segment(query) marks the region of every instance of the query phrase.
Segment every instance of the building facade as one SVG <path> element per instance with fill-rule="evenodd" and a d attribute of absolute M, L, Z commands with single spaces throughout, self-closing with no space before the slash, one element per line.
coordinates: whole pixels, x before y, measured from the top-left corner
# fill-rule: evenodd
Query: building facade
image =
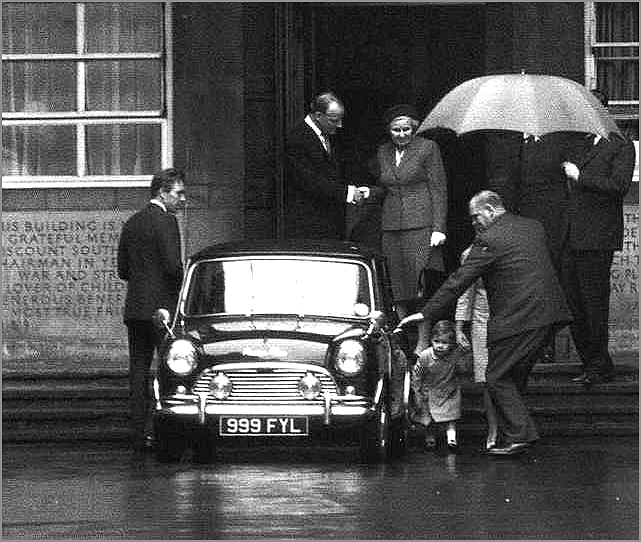
<path fill-rule="evenodd" d="M 396 101 L 412 101 L 425 115 L 446 92 L 466 80 L 486 74 L 520 72 L 557 75 L 609 91 L 610 111 L 622 129 L 638 143 L 638 3 L 467 3 L 349 4 L 335 3 L 70 3 L 2 3 L 3 30 L 2 199 L 3 275 L 3 374 L 121 371 L 127 368 L 126 332 L 121 318 L 126 286 L 115 272 L 116 247 L 122 223 L 148 200 L 151 173 L 169 165 L 186 170 L 188 205 L 180 219 L 186 255 L 214 242 L 277 237 L 282 233 L 283 141 L 288 129 L 304 116 L 310 97 L 320 89 L 332 88 L 344 99 L 347 109 L 342 139 L 350 157 L 348 176 L 367 183 L 367 164 L 383 134 L 380 118 L 385 108 Z M 638 173 L 625 203 L 625 245 L 612 266 L 612 350 L 638 351 Z M 470 237 L 465 201 L 485 182 L 488 148 L 474 138 L 462 149 L 445 149 L 450 189 L 450 230 L 453 253 Z M 349 215 L 350 228 L 364 224 L 375 240 L 376 209 Z M 574 358 L 568 334 L 559 337 L 559 359 Z"/>

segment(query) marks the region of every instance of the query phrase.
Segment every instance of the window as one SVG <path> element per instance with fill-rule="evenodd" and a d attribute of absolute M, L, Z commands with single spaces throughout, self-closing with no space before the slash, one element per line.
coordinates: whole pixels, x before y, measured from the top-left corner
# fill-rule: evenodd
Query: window
<path fill-rule="evenodd" d="M 639 71 L 639 4 L 635 2 L 587 2 L 585 16 L 586 26 L 586 85 L 590 88 L 600 87 L 608 94 L 610 112 L 622 129 L 638 141 Z"/>
<path fill-rule="evenodd" d="M 100 186 L 147 186 L 154 171 L 171 165 L 171 101 L 168 91 L 171 87 L 165 75 L 169 72 L 169 10 L 165 3 L 96 3 L 6 3 L 2 2 L 2 99 L 3 187 Z"/>

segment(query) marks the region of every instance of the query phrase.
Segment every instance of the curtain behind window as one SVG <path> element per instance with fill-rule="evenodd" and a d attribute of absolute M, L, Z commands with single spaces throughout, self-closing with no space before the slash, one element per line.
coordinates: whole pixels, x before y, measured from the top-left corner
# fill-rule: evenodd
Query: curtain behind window
<path fill-rule="evenodd" d="M 84 110 L 97 112 L 128 111 L 134 116 L 138 111 L 162 111 L 162 60 L 157 58 L 141 59 L 86 60 Z M 20 61 L 11 60 L 2 62 L 3 112 L 22 113 L 78 112 L 81 105 L 77 103 L 77 63 L 72 60 L 52 60 Z M 82 53 L 162 53 L 162 3 L 86 3 L 85 8 L 85 41 Z M 87 170 L 88 175 L 137 175 L 150 174 L 161 166 L 161 132 L 159 124 L 110 124 L 87 126 L 85 141 Z M 76 5 L 71 3 L 3 3 L 3 53 L 30 54 L 76 54 Z M 75 151 L 78 132 L 76 125 L 38 127 L 14 125 L 3 128 L 3 175 L 77 175 Z"/>
<path fill-rule="evenodd" d="M 630 47 L 597 47 L 594 52 L 597 62 L 597 80 L 599 84 L 607 93 L 611 100 L 638 100 L 639 92 L 639 86 L 638 45 Z M 597 23 L 596 42 L 639 42 L 639 8 L 638 3 L 607 3 L 597 2 L 596 7 L 596 19 Z"/>

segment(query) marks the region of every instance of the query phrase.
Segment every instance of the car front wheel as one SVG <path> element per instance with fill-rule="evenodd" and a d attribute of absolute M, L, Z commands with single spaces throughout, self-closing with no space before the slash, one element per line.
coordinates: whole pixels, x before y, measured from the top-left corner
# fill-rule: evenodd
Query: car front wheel
<path fill-rule="evenodd" d="M 195 463 L 205 464 L 213 462 L 215 451 L 214 440 L 209 432 L 204 429 L 199 429 L 195 431 L 192 443 L 193 451 L 193 459 Z"/>
<path fill-rule="evenodd" d="M 398 410 L 398 415 L 393 419 L 390 439 L 391 455 L 396 458 L 402 458 L 406 453 L 408 448 L 410 420 L 409 419 L 409 401 L 410 379 L 409 371 L 406 371 L 404 378 L 403 393 Z"/>
<path fill-rule="evenodd" d="M 156 458 L 162 463 L 177 462 L 181 458 L 186 446 L 183 429 L 181 426 L 174 421 L 162 418 L 156 418 L 154 421 L 154 429 L 156 441 Z"/>
<path fill-rule="evenodd" d="M 366 463 L 381 463 L 389 460 L 390 450 L 390 422 L 389 409 L 384 406 L 378 410 L 374 419 L 366 424 L 362 430 L 360 446 L 361 460 Z"/>

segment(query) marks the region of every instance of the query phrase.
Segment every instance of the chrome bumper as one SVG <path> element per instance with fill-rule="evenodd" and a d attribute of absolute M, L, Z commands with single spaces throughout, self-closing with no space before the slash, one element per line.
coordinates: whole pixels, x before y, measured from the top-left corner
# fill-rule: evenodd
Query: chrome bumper
<path fill-rule="evenodd" d="M 302 400 L 294 402 L 262 402 L 214 401 L 205 394 L 195 395 L 186 394 L 169 396 L 165 398 L 156 398 L 156 414 L 160 414 L 197 419 L 199 424 L 206 424 L 209 418 L 221 416 L 306 416 L 319 419 L 326 425 L 330 425 L 333 419 L 360 418 L 367 418 L 375 409 L 373 402 L 365 397 L 353 396 L 339 396 L 326 394 L 321 402 L 317 401 L 313 403 Z"/>

